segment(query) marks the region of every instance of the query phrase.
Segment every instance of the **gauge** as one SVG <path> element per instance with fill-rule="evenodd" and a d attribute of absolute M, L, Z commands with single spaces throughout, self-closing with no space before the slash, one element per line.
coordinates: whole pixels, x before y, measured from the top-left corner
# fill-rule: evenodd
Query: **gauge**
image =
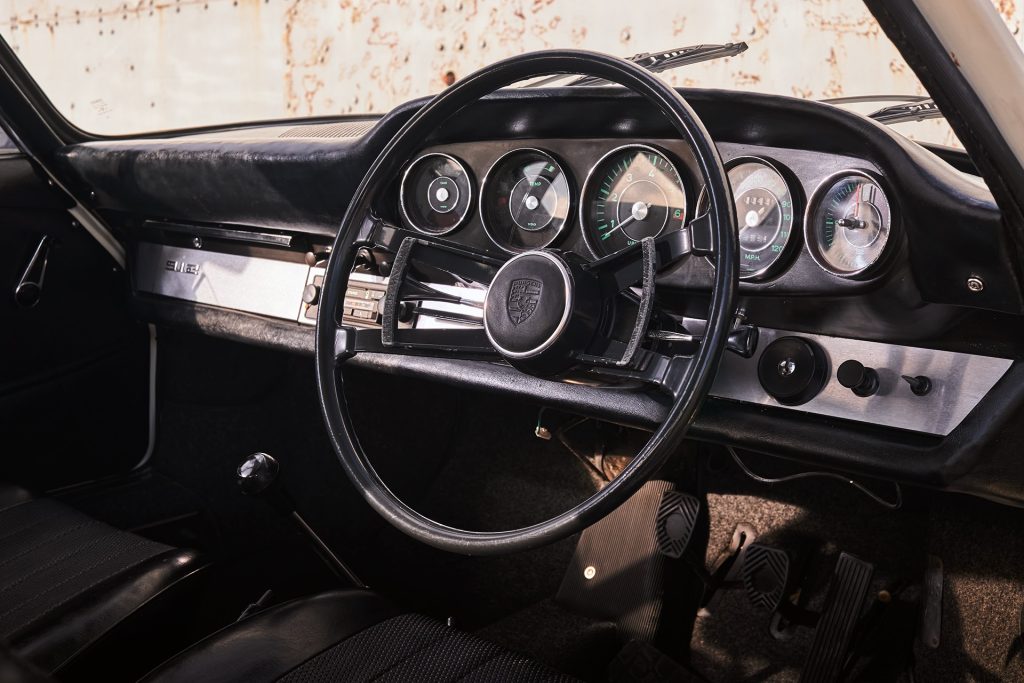
<path fill-rule="evenodd" d="M 632 245 L 649 236 L 655 237 L 668 231 L 681 229 L 685 223 L 687 203 L 685 190 L 680 175 L 671 161 L 660 150 L 644 145 L 631 145 L 614 150 L 602 158 L 590 172 L 584 190 L 581 211 L 581 221 L 587 242 L 598 257 L 610 254 Z"/>
<path fill-rule="evenodd" d="M 891 229 L 891 208 L 885 193 L 873 177 L 861 171 L 844 171 L 825 180 L 815 193 L 809 205 L 805 229 L 809 251 L 816 262 L 828 272 L 845 277 L 857 276 L 877 264 L 886 249 Z"/>
<path fill-rule="evenodd" d="M 469 176 L 463 165 L 456 158 L 440 153 L 430 153 L 420 157 L 409 166 L 404 175 L 400 189 L 400 205 L 406 220 L 412 227 L 427 234 L 438 235 L 448 233 L 460 226 L 468 216 L 472 200 L 472 184 Z"/>
<path fill-rule="evenodd" d="M 515 253 L 545 247 L 553 242 L 564 228 L 571 211 L 572 196 L 568 179 L 560 163 L 549 154 L 540 150 L 523 148 L 511 151 L 500 158 L 492 165 L 483 184 L 480 212 L 485 229 L 493 241 L 504 250 Z"/>
<path fill-rule="evenodd" d="M 771 162 L 755 157 L 741 157 L 730 162 L 727 166 L 736 214 L 740 252 L 740 278 L 749 280 L 766 277 L 776 270 L 791 240 L 794 220 L 794 198 L 789 185 L 781 173 Z M 702 190 L 697 211 L 698 216 L 707 210 L 707 192 Z"/>

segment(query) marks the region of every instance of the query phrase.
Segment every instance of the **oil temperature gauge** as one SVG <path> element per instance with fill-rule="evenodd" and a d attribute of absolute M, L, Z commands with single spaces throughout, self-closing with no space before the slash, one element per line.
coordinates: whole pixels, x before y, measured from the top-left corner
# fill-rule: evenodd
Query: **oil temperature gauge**
<path fill-rule="evenodd" d="M 815 193 L 809 205 L 805 227 L 807 244 L 812 257 L 824 270 L 842 277 L 854 277 L 862 274 L 877 264 L 883 255 L 891 233 L 892 211 L 886 195 L 874 177 L 860 171 L 844 171 L 825 180 Z"/>
<path fill-rule="evenodd" d="M 566 225 L 572 207 L 572 195 L 568 177 L 559 162 L 546 151 L 529 148 L 520 148 L 511 151 L 497 160 L 488 172 L 483 184 L 480 214 L 485 230 L 495 244 L 511 253 L 544 248 L 557 239 Z"/>

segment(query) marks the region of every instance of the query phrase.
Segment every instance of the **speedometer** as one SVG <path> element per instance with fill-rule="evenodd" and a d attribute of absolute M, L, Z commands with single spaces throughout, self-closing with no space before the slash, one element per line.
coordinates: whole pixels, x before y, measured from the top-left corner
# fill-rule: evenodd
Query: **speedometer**
<path fill-rule="evenodd" d="M 885 251 L 890 236 L 892 213 L 888 198 L 874 177 L 864 172 L 851 170 L 842 172 L 825 180 L 816 192 L 809 205 L 805 228 L 808 247 L 813 258 L 825 271 L 844 277 L 852 277 L 862 274 L 877 264 Z"/>
<path fill-rule="evenodd" d="M 744 280 L 757 280 L 767 278 L 778 272 L 784 262 L 783 258 L 793 241 L 795 198 L 792 189 L 780 170 L 774 163 L 760 157 L 740 157 L 729 162 L 726 166 L 731 187 L 736 214 L 740 252 L 739 277 Z M 706 188 L 701 191 L 696 214 L 701 215 L 709 208 Z"/>
<path fill-rule="evenodd" d="M 628 145 L 614 150 L 603 157 L 590 172 L 585 185 L 581 207 L 581 221 L 587 242 L 597 257 L 605 256 L 635 244 L 647 236 L 655 237 L 668 231 L 681 229 L 685 223 L 687 203 L 685 189 L 677 169 L 664 153 L 653 147 L 642 145 Z"/>
<path fill-rule="evenodd" d="M 740 259 L 740 276 L 746 279 L 768 275 L 781 258 L 791 238 L 794 219 L 793 198 L 789 185 L 779 171 L 762 159 L 741 159 L 729 166 L 728 177 L 732 187 L 739 231 Z"/>

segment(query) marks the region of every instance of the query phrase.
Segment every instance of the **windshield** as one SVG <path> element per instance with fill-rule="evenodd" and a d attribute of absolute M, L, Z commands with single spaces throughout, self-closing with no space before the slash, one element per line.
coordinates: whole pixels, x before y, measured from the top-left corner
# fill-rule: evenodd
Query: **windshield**
<path fill-rule="evenodd" d="M 280 118 L 383 113 L 412 98 L 435 93 L 471 71 L 502 58 L 531 50 L 558 47 L 582 48 L 626 56 L 702 43 L 746 42 L 750 48 L 742 54 L 664 72 L 662 76 L 675 85 L 744 90 L 817 99 L 888 93 L 918 95 L 926 92 L 860 0 L 777 2 L 753 0 L 648 0 L 641 12 L 625 13 L 619 0 L 423 0 L 334 0 L 196 0 L 117 2 L 109 0 L 10 0 L 0 31 L 56 106 L 72 123 L 92 133 L 113 135 Z M 956 140 L 944 121 L 899 124 L 898 129 L 917 138 L 955 146 Z M 1019 34 L 1019 12 L 1011 7 L 1003 13 Z M 857 105 L 857 111 L 872 111 L 888 103 Z"/>

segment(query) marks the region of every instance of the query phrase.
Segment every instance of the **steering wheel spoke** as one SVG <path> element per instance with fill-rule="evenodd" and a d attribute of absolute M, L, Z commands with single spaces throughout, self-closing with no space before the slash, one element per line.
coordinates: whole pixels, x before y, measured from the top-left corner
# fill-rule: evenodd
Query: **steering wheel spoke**
<path fill-rule="evenodd" d="M 688 374 L 693 371 L 694 357 L 682 355 L 668 355 L 645 349 L 641 349 L 636 355 L 633 364 L 627 367 L 594 365 L 588 370 L 588 374 L 593 377 L 618 382 L 629 381 L 644 384 L 677 398 L 685 385 Z"/>
<path fill-rule="evenodd" d="M 682 229 L 654 238 L 644 238 L 638 245 L 615 253 L 588 264 L 585 268 L 595 274 L 600 281 L 603 295 L 610 296 L 641 283 L 647 273 L 652 270 L 656 272 L 674 264 L 693 252 L 689 229 Z"/>
<path fill-rule="evenodd" d="M 382 304 L 381 350 L 426 351 L 448 355 L 493 355 L 494 351 L 483 329 L 483 304 L 488 285 L 500 265 L 498 260 L 465 250 L 412 236 L 403 238 L 396 252 Z M 414 324 L 425 319 L 433 320 L 433 325 L 428 327 Z"/>

